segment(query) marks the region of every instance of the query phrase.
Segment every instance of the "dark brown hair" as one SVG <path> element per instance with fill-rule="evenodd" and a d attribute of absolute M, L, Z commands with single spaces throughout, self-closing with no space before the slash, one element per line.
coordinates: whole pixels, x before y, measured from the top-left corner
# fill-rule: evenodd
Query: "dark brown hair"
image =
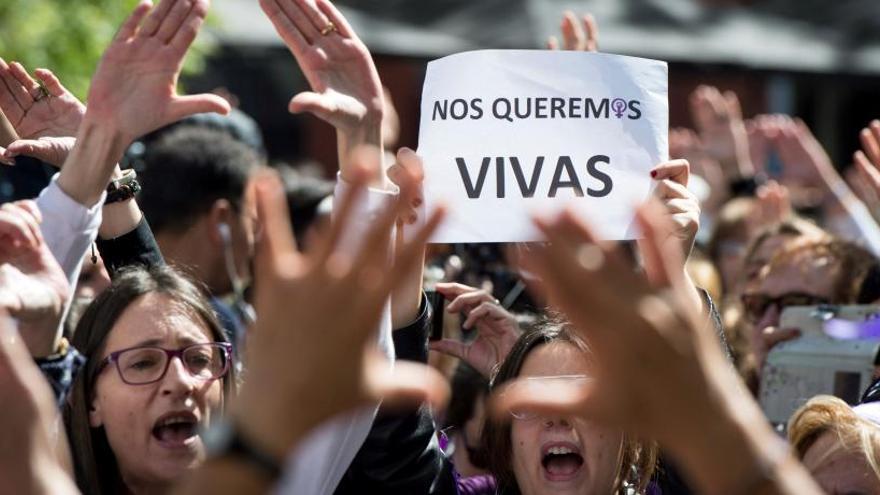
<path fill-rule="evenodd" d="M 792 241 L 775 253 L 762 274 L 763 277 L 782 266 L 789 266 L 799 260 L 827 257 L 834 261 L 832 304 L 870 304 L 880 299 L 880 260 L 868 250 L 852 242 L 828 237 L 826 238 L 806 238 Z"/>
<path fill-rule="evenodd" d="M 539 323 L 521 335 L 491 381 L 490 388 L 494 391 L 500 390 L 501 385 L 517 378 L 526 359 L 531 352 L 543 345 L 559 342 L 568 344 L 588 353 L 589 348 L 585 341 L 569 329 L 569 324 L 558 318 L 552 318 Z M 511 420 L 500 420 L 487 416 L 482 439 L 483 446 L 486 450 L 490 472 L 496 477 L 499 493 L 506 495 L 515 495 L 520 493 L 512 467 Z M 647 486 L 654 472 L 657 461 L 658 450 L 655 444 L 636 440 L 630 434 L 624 433 L 622 455 L 620 455 L 612 493 L 623 493 L 625 485 L 634 486 L 640 494 Z"/>
<path fill-rule="evenodd" d="M 108 442 L 103 428 L 91 428 L 89 420 L 89 411 L 94 394 L 94 384 L 107 338 L 122 314 L 129 306 L 144 295 L 157 293 L 172 299 L 200 318 L 202 324 L 206 325 L 216 342 L 228 342 L 209 303 L 197 286 L 173 269 L 164 266 L 147 269 L 138 267 L 125 270 L 114 279 L 110 287 L 100 294 L 86 310 L 76 327 L 71 344 L 87 358 L 87 362 L 74 381 L 71 395 L 64 409 L 64 421 L 71 443 L 77 484 L 82 493 L 99 494 L 117 493 L 123 485 L 115 456 Z M 230 365 L 228 374 L 223 379 L 224 407 L 234 393 L 235 381 L 235 367 Z"/>

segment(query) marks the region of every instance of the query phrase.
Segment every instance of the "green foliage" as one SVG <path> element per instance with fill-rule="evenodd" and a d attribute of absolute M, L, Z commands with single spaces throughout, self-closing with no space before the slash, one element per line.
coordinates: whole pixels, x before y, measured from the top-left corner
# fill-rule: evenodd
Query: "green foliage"
<path fill-rule="evenodd" d="M 20 61 L 31 73 L 36 68 L 45 68 L 53 70 L 65 85 L 80 98 L 85 98 L 90 80 L 103 51 L 114 35 L 119 26 L 137 4 L 137 0 L 0 0 L 0 56 L 8 61 Z M 186 71 L 191 72 L 200 68 L 207 49 L 204 43 L 200 43 L 187 58 Z"/>

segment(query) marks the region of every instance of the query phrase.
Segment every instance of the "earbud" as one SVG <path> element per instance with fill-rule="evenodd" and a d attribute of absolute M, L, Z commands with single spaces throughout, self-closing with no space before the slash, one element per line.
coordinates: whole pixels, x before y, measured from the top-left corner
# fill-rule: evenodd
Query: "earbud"
<path fill-rule="evenodd" d="M 231 233 L 229 225 L 225 222 L 221 222 L 217 227 L 218 234 L 220 235 L 221 239 L 224 243 L 228 245 L 231 241 Z"/>

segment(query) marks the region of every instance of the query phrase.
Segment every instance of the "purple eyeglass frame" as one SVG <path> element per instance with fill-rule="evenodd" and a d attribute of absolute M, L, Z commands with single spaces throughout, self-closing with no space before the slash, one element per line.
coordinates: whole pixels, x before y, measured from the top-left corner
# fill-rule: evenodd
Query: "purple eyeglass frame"
<path fill-rule="evenodd" d="M 137 346 L 119 350 L 111 353 L 104 359 L 98 367 L 95 373 L 95 380 L 109 364 L 113 363 L 121 380 L 128 385 L 135 386 L 152 384 L 162 380 L 166 374 L 171 362 L 173 358 L 178 357 L 183 364 L 182 354 L 191 348 L 207 346 L 218 347 L 223 351 L 224 366 L 219 375 L 209 380 L 215 380 L 224 377 L 228 372 L 230 365 L 230 358 L 233 348 L 230 343 L 222 342 L 210 342 L 193 344 L 175 350 L 171 350 L 156 346 Z M 157 379 L 149 382 L 139 383 L 131 383 L 124 378 L 118 364 L 118 356 L 123 353 L 137 349 L 154 349 L 163 351 L 167 357 L 164 369 Z M 189 374 L 189 370 L 184 363 L 184 367 Z"/>

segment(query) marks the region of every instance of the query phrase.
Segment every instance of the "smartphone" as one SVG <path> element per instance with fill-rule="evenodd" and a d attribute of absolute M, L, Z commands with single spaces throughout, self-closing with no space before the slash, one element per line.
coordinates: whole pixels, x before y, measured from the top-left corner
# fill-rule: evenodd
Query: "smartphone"
<path fill-rule="evenodd" d="M 429 341 L 435 341 L 443 339 L 445 304 L 445 297 L 437 291 L 430 290 L 425 292 L 427 297 L 428 303 L 432 309 L 432 315 L 431 328 L 429 336 Z"/>

